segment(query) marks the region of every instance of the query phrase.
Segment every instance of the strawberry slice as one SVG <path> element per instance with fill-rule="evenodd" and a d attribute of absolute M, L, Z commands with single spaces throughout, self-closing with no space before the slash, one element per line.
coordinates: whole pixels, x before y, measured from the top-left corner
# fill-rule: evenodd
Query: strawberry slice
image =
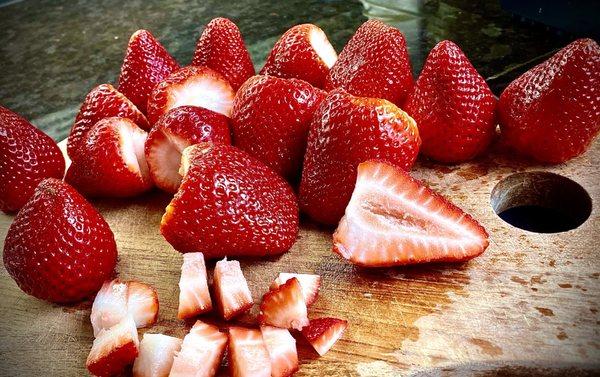
<path fill-rule="evenodd" d="M 118 87 L 119 91 L 132 101 L 142 112 L 146 113 L 147 101 L 149 95 L 155 86 L 179 68 L 178 64 L 175 60 L 152 34 L 148 31 L 143 29 L 135 32 L 131 37 L 128 44 L 127 49 L 121 69 Z"/>
<path fill-rule="evenodd" d="M 138 195 L 151 189 L 153 185 L 144 154 L 144 144 L 148 134 L 138 127 L 130 120 L 126 118 L 111 117 L 102 119 L 87 133 L 85 143 L 78 149 L 81 153 L 77 159 L 73 160 L 66 173 L 65 180 L 76 188 L 79 192 L 88 197 L 129 197 Z"/>
<path fill-rule="evenodd" d="M 347 321 L 335 318 L 326 317 L 328 318 L 320 318 L 311 320 L 308 326 L 304 327 L 302 330 L 302 334 L 319 354 L 321 356 L 328 352 L 331 347 L 341 338 L 348 325 Z"/>
<path fill-rule="evenodd" d="M 237 327 L 229 327 L 229 349 L 228 358 L 232 377 L 271 377 L 271 363 L 267 349 L 260 330 Z"/>
<path fill-rule="evenodd" d="M 291 376 L 299 369 L 298 358 L 295 340 L 287 329 L 283 329 L 269 326 L 262 326 L 261 329 L 262 337 L 268 351 L 271 362 L 271 377 L 286 377 Z"/>
<path fill-rule="evenodd" d="M 275 289 L 268 292 L 264 295 L 260 306 L 259 323 L 262 325 L 269 325 L 288 329 L 292 328 L 300 330 L 308 324 L 307 311 L 307 306 L 299 280 L 295 277 L 293 277 Z"/>
<path fill-rule="evenodd" d="M 242 272 L 239 261 L 228 261 L 226 258 L 217 262 L 214 271 L 214 288 L 218 309 L 226 321 L 251 309 L 253 305 L 253 300 L 246 280 Z"/>
<path fill-rule="evenodd" d="M 197 106 L 183 106 L 172 109 L 159 119 L 150 132 L 145 144 L 145 154 L 151 176 L 156 186 L 170 193 L 176 192 L 181 182 L 179 171 L 182 151 L 188 146 L 202 142 L 210 141 L 231 144 L 231 139 L 228 118 L 221 114 Z"/>
<path fill-rule="evenodd" d="M 156 86 L 153 90 L 148 99 L 147 115 L 151 124 L 155 124 L 161 116 L 167 113 L 170 109 L 186 105 L 198 106 L 211 110 L 229 117 L 235 93 L 230 84 L 222 75 L 207 67 L 188 66 L 180 69 L 174 72 Z"/>
<path fill-rule="evenodd" d="M 217 327 L 198 321 L 197 321 L 189 332 L 184 338 L 180 351 L 176 353 L 170 373 L 169 377 L 209 377 L 215 375 L 219 367 L 224 352 L 227 345 L 228 336 L 220 331 Z"/>
<path fill-rule="evenodd" d="M 386 163 L 375 161 L 369 161 L 359 165 L 356 186 L 344 216 L 334 234 L 334 251 L 355 264 L 370 267 L 380 267 L 432 262 L 459 262 L 473 258 L 481 254 L 488 245 L 488 235 L 483 227 L 470 216 L 438 194 L 423 185 L 401 169 Z"/>
<path fill-rule="evenodd" d="M 193 317 L 212 310 L 212 304 L 208 287 L 207 275 L 204 257 L 201 252 L 183 254 L 183 263 L 181 269 L 181 275 L 179 283 L 180 292 L 179 297 L 178 318 L 183 319 Z"/>
<path fill-rule="evenodd" d="M 234 22 L 228 19 L 219 17 L 212 20 L 207 24 L 197 43 L 193 59 L 191 64 L 195 66 L 204 66 L 212 69 L 224 76 L 230 83 L 235 91 L 250 77 L 255 73 L 254 67 L 249 53 L 246 47 L 240 31 Z"/>
<path fill-rule="evenodd" d="M 135 361 L 133 367 L 133 377 L 167 377 L 171 369 L 175 354 L 181 348 L 182 340 L 177 338 L 160 334 L 151 334 L 145 333 L 139 345 L 139 355 Z"/>
<path fill-rule="evenodd" d="M 285 283 L 292 278 L 296 278 L 300 283 L 302 290 L 303 295 L 305 299 L 307 307 L 311 305 L 316 301 L 318 294 L 321 282 L 321 277 L 318 275 L 308 274 L 286 273 L 279 273 L 278 277 L 271 283 L 270 290 L 278 289 L 277 288 Z"/>
<path fill-rule="evenodd" d="M 303 24 L 294 26 L 285 32 L 275 44 L 269 55 L 265 64 L 260 73 L 262 75 L 267 75 L 285 78 L 295 78 L 303 80 L 319 88 L 323 87 L 329 70 L 337 60 L 337 53 L 327 38 L 326 34 L 318 26 L 311 24 Z"/>
<path fill-rule="evenodd" d="M 129 365 L 133 363 L 138 354 L 138 348 L 139 344 L 137 331 L 135 323 L 131 316 L 127 316 L 122 321 L 110 328 L 101 331 L 94 341 L 86 362 L 86 366 L 90 373 L 95 376 L 112 376 L 121 372 Z"/>

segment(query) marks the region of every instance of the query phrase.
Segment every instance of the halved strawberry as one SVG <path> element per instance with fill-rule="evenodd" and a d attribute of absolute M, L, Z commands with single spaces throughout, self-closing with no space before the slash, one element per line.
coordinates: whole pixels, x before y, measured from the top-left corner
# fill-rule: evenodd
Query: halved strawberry
<path fill-rule="evenodd" d="M 134 320 L 131 316 L 127 316 L 122 321 L 108 329 L 102 330 L 94 340 L 92 347 L 86 362 L 86 366 L 90 373 L 95 376 L 112 376 L 121 372 L 129 365 L 133 363 L 138 354 L 138 346 L 139 344 L 137 331 Z"/>
<path fill-rule="evenodd" d="M 318 318 L 310 321 L 309 325 L 302 329 L 302 334 L 319 354 L 321 356 L 328 352 L 331 347 L 340 339 L 348 325 L 347 321 L 335 318 Z"/>
<path fill-rule="evenodd" d="M 224 333 L 220 332 L 218 328 L 200 321 L 197 321 L 191 329 L 189 333 L 184 337 L 180 352 L 176 353 L 170 373 L 169 377 L 209 377 L 215 375 L 220 364 L 224 352 L 227 345 L 228 336 Z"/>
<path fill-rule="evenodd" d="M 130 120 L 126 118 L 111 117 L 102 119 L 87 133 L 85 143 L 78 149 L 82 153 L 70 164 L 64 180 L 73 185 L 79 192 L 88 197 L 128 197 L 137 195 L 149 190 L 153 185 L 144 154 L 144 144 L 148 134 L 138 127 Z"/>
<path fill-rule="evenodd" d="M 438 194 L 423 185 L 401 169 L 387 163 L 376 161 L 368 161 L 359 165 L 356 185 L 345 213 L 333 237 L 334 251 L 355 264 L 370 267 L 378 267 L 433 262 L 458 262 L 468 260 L 481 254 L 488 245 L 488 235 L 483 227 L 470 216 Z"/>
<path fill-rule="evenodd" d="M 219 310 L 226 321 L 251 309 L 253 305 L 253 300 L 246 280 L 241 270 L 239 261 L 228 261 L 227 258 L 217 262 L 214 271 L 214 290 L 215 296 Z"/>
<path fill-rule="evenodd" d="M 206 267 L 203 254 L 199 252 L 183 254 L 183 263 L 181 269 L 181 275 L 179 283 L 180 292 L 179 297 L 178 318 L 183 319 L 193 317 L 212 310 L 212 304 L 208 286 Z"/>
<path fill-rule="evenodd" d="M 195 66 L 205 66 L 218 72 L 224 76 L 230 83 L 235 91 L 250 77 L 255 73 L 254 67 L 240 31 L 236 25 L 230 19 L 218 17 L 212 20 L 207 24 L 197 43 L 193 59 L 191 64 Z"/>
<path fill-rule="evenodd" d="M 267 349 L 260 330 L 237 327 L 229 327 L 229 351 L 228 353 L 229 365 L 232 377 L 271 377 L 271 363 Z"/>
<path fill-rule="evenodd" d="M 258 320 L 261 325 L 269 325 L 289 329 L 293 328 L 299 330 L 308 324 L 307 310 L 307 306 L 299 280 L 295 276 L 275 289 L 268 292 L 264 295 L 260 307 L 260 312 Z"/>
<path fill-rule="evenodd" d="M 298 358 L 295 340 L 287 329 L 283 329 L 269 326 L 262 326 L 261 329 L 262 336 L 269 354 L 271 362 L 271 377 L 286 377 L 291 376 L 299 369 Z"/>
<path fill-rule="evenodd" d="M 94 88 L 86 97 L 75 119 L 75 122 L 71 129 L 68 137 L 67 150 L 69 157 L 73 160 L 77 159 L 78 154 L 77 150 L 86 143 L 88 131 L 99 121 L 105 118 L 112 117 L 119 117 L 128 118 L 141 128 L 145 130 L 149 130 L 150 126 L 144 114 L 128 99 L 123 94 L 119 92 L 110 84 L 103 84 Z"/>
<path fill-rule="evenodd" d="M 153 334 L 145 333 L 139 345 L 139 355 L 135 361 L 133 367 L 133 377 L 168 377 L 171 369 L 176 351 L 180 350 L 182 342 L 181 339 L 161 334 Z"/>
<path fill-rule="evenodd" d="M 170 109 L 181 106 L 188 105 L 203 107 L 229 117 L 235 92 L 228 81 L 220 74 L 213 70 L 207 67 L 188 66 L 180 69 L 174 72 L 156 86 L 151 93 L 148 99 L 147 117 L 151 124 L 155 124 L 161 116 L 167 113 Z"/>
<path fill-rule="evenodd" d="M 319 275 L 308 274 L 286 273 L 279 273 L 278 277 L 273 281 L 270 287 L 272 290 L 277 288 L 292 278 L 296 278 L 300 283 L 302 290 L 302 292 L 306 302 L 306 305 L 309 306 L 316 301 L 320 287 L 321 279 Z"/>
<path fill-rule="evenodd" d="M 313 24 L 303 24 L 294 26 L 285 32 L 275 44 L 269 55 L 265 64 L 260 73 L 262 75 L 267 75 L 285 78 L 295 78 L 303 80 L 317 87 L 322 88 L 330 68 L 334 65 L 337 59 L 337 54 L 324 32 L 317 26 Z"/>
<path fill-rule="evenodd" d="M 145 144 L 145 154 L 151 176 L 156 186 L 168 192 L 175 193 L 181 182 L 181 176 L 179 172 L 182 151 L 190 145 L 209 141 L 231 144 L 231 139 L 228 118 L 221 114 L 197 106 L 182 106 L 170 110 L 164 115 L 159 120 L 153 127 L 149 134 Z"/>

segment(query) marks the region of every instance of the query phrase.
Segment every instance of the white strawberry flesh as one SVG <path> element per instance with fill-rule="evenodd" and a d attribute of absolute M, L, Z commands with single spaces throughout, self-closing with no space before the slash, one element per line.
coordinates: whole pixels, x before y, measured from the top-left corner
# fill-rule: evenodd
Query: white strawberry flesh
<path fill-rule="evenodd" d="M 227 261 L 226 258 L 217 262 L 214 271 L 214 290 L 219 309 L 224 318 L 228 320 L 250 309 L 253 304 L 251 293 L 238 261 Z"/>
<path fill-rule="evenodd" d="M 181 339 L 161 334 L 150 334 L 146 333 L 143 337 L 139 345 L 139 356 L 135 361 L 133 367 L 133 377 L 168 377 L 170 371 L 172 366 L 175 353 L 180 350 L 182 342 Z"/>
<path fill-rule="evenodd" d="M 231 327 L 229 330 L 229 362 L 232 376 L 237 377 L 271 377 L 271 361 L 260 330 L 237 327 Z"/>
<path fill-rule="evenodd" d="M 208 287 L 207 275 L 204 257 L 200 251 L 195 253 L 187 253 L 183 255 L 183 263 L 181 269 L 181 275 L 179 283 L 180 292 L 179 297 L 178 318 L 183 319 L 193 317 L 212 310 L 212 304 Z"/>
<path fill-rule="evenodd" d="M 261 329 L 262 336 L 269 354 L 271 362 L 271 377 L 285 377 L 293 375 L 298 369 L 298 358 L 295 340 L 287 329 L 283 329 L 269 326 L 262 326 Z"/>

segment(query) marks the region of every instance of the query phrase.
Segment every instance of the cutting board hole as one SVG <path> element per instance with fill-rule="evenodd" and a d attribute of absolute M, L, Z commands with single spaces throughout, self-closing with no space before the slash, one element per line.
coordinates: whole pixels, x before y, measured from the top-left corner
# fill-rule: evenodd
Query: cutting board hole
<path fill-rule="evenodd" d="M 546 172 L 524 172 L 511 175 L 501 180 L 493 189 L 491 195 L 491 205 L 498 216 L 511 225 L 528 231 L 540 233 L 555 233 L 562 232 L 577 228 L 585 222 L 591 214 L 592 206 L 592 201 L 586 190 L 573 180 L 557 174 Z"/>

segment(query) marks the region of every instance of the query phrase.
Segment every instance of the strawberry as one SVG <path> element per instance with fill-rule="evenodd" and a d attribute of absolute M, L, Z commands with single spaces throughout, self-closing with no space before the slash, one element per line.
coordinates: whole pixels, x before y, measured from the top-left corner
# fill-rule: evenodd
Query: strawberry
<path fill-rule="evenodd" d="M 254 76 L 241 87 L 234 100 L 231 121 L 235 145 L 263 162 L 285 178 L 292 181 L 297 179 L 300 173 L 309 127 L 313 114 L 326 94 L 303 81 L 295 79 L 284 79 L 268 76 Z"/>
<path fill-rule="evenodd" d="M 412 69 L 408 54 L 404 35 L 396 28 L 389 26 L 378 20 L 369 20 L 361 25 L 343 49 L 337 61 L 331 68 L 325 82 L 324 89 L 328 91 L 341 87 L 353 95 L 386 99 L 398 106 L 402 105 L 405 99 L 412 90 L 413 84 Z"/>
<path fill-rule="evenodd" d="M 387 160 L 409 170 L 417 157 L 420 144 L 417 126 L 413 119 L 390 102 L 380 99 L 353 97 L 341 89 L 330 92 L 314 115 L 308 139 L 299 194 L 301 209 L 314 220 L 326 224 L 336 224 L 342 216 L 351 196 L 356 178 L 356 168 L 359 163 L 373 158 Z"/>
<path fill-rule="evenodd" d="M 207 275 L 204 257 L 201 252 L 184 254 L 183 259 L 183 263 L 181 269 L 181 277 L 179 283 L 180 292 L 179 296 L 178 319 L 184 319 L 194 317 L 198 315 L 212 310 L 212 303 L 208 287 Z"/>
<path fill-rule="evenodd" d="M 211 69 L 206 67 L 188 66 L 175 71 L 164 80 L 155 86 L 148 99 L 147 115 L 151 124 L 155 124 L 161 116 L 167 113 L 170 109 L 186 105 L 190 105 L 202 107 L 229 117 L 233 100 L 235 93 L 228 81 L 222 75 Z"/>
<path fill-rule="evenodd" d="M 291 376 L 299 369 L 296 342 L 288 330 L 269 326 L 262 326 L 261 329 L 262 337 L 268 351 L 271 362 L 271 377 L 286 377 Z"/>
<path fill-rule="evenodd" d="M 145 333 L 139 345 L 139 355 L 135 361 L 133 367 L 133 377 L 168 377 L 172 366 L 175 353 L 181 349 L 182 340 L 177 338 L 160 334 L 153 334 Z"/>
<path fill-rule="evenodd" d="M 470 216 L 438 194 L 423 185 L 401 169 L 387 163 L 375 161 L 369 161 L 359 165 L 356 186 L 344 215 L 333 237 L 334 251 L 355 264 L 367 267 L 380 267 L 432 262 L 458 262 L 468 260 L 481 254 L 488 245 L 488 235 L 483 227 Z"/>
<path fill-rule="evenodd" d="M 310 321 L 309 325 L 302 329 L 302 334 L 309 342 L 321 357 L 328 352 L 331 347 L 341 338 L 348 325 L 347 321 L 335 318 L 318 318 Z"/>
<path fill-rule="evenodd" d="M 129 281 L 128 283 L 128 302 L 127 300 L 128 313 L 131 314 L 138 328 L 148 327 L 157 322 L 159 307 L 158 295 L 154 287 L 144 283 L 136 281 Z"/>
<path fill-rule="evenodd" d="M 486 149 L 495 133 L 495 109 L 496 101 L 486 82 L 475 69 L 459 47 L 451 41 L 441 41 L 433 48 L 426 59 L 423 69 L 415 85 L 414 90 L 405 103 L 404 109 L 417 123 L 422 142 L 421 153 L 435 160 L 445 163 L 459 163 L 471 159 Z"/>
<path fill-rule="evenodd" d="M 24 292 L 40 299 L 58 303 L 77 302 L 96 293 L 106 279 L 113 275 L 117 259 L 117 251 L 113 233 L 104 219 L 77 191 L 67 184 L 55 178 L 47 178 L 40 182 L 31 198 L 21 209 L 8 230 L 4 244 L 3 262 L 6 270 Z"/>
<path fill-rule="evenodd" d="M 262 337 L 260 330 L 237 327 L 229 327 L 229 351 L 228 355 L 229 361 L 229 365 L 232 377 L 271 377 L 271 363 L 268 351 Z"/>
<path fill-rule="evenodd" d="M 147 103 L 148 97 L 154 87 L 160 82 L 165 79 L 173 72 L 179 69 L 179 65 L 176 61 L 152 34 L 151 32 L 142 29 L 137 31 L 131 36 L 129 41 L 119 77 L 118 90 L 128 98 L 144 113 L 146 113 Z"/>
<path fill-rule="evenodd" d="M 169 377 L 210 377 L 215 375 L 220 364 L 224 352 L 227 345 L 228 336 L 220 331 L 217 327 L 198 321 L 197 321 L 188 334 L 184 338 L 180 351 L 176 353 L 170 373 Z"/>
<path fill-rule="evenodd" d="M 534 67 L 509 84 L 500 97 L 498 108 L 501 127 L 501 135 L 507 145 L 511 146 L 517 151 L 541 162 L 554 164 L 564 162 L 585 152 L 600 131 L 600 96 L 597 91 L 600 86 L 600 47 L 593 39 L 579 39 L 566 46 L 546 61 Z"/>
<path fill-rule="evenodd" d="M 94 88 L 86 97 L 75 119 L 75 122 L 71 129 L 68 137 L 67 150 L 69 156 L 72 160 L 76 160 L 78 156 L 78 149 L 87 141 L 87 132 L 99 121 L 105 118 L 112 117 L 119 117 L 128 118 L 141 128 L 145 130 L 151 129 L 146 118 L 131 101 L 109 84 L 104 84 Z"/>
<path fill-rule="evenodd" d="M 286 273 L 279 273 L 278 277 L 273 281 L 270 287 L 272 290 L 277 288 L 292 278 L 296 278 L 300 283 L 302 290 L 303 295 L 305 299 L 307 307 L 311 305 L 316 301 L 321 281 L 321 277 L 318 275 L 308 274 Z"/>
<path fill-rule="evenodd" d="M 271 290 L 264 295 L 260 306 L 259 323 L 262 325 L 269 325 L 287 329 L 292 328 L 299 330 L 308 324 L 307 311 L 307 306 L 299 280 L 293 277 L 275 289 Z"/>
<path fill-rule="evenodd" d="M 269 55 L 265 64 L 259 74 L 286 78 L 294 78 L 303 80 L 318 88 L 322 88 L 330 68 L 334 65 L 337 59 L 337 54 L 324 32 L 318 26 L 311 24 L 303 24 L 294 26 L 285 32 L 275 44 Z"/>
<path fill-rule="evenodd" d="M 214 290 L 219 310 L 225 320 L 228 320 L 251 309 L 253 305 L 252 297 L 246 280 L 243 274 L 238 261 L 227 261 L 226 258 L 216 263 L 214 271 Z"/>
<path fill-rule="evenodd" d="M 85 142 L 79 149 L 80 154 L 68 168 L 65 179 L 87 197 L 129 197 L 137 195 L 149 190 L 153 185 L 144 154 L 144 144 L 148 134 L 138 127 L 130 120 L 126 118 L 110 117 L 101 120 L 88 131 Z"/>
<path fill-rule="evenodd" d="M 138 349 L 139 343 L 137 331 L 134 320 L 131 316 L 127 316 L 122 321 L 110 328 L 100 332 L 94 341 L 86 362 L 86 366 L 90 373 L 95 376 L 113 376 L 123 371 L 127 366 L 132 364 L 138 355 Z"/>
<path fill-rule="evenodd" d="M 4 107 L 0 106 L 0 210 L 7 212 L 18 211 L 32 195 L 36 187 L 42 179 L 51 177 L 56 178 L 62 178 L 65 170 L 65 162 L 62 154 L 56 143 L 51 138 L 35 127 L 24 118 Z"/>
<path fill-rule="evenodd" d="M 273 171 L 246 153 L 232 146 L 222 144 L 202 143 L 186 148 L 183 153 L 182 164 L 183 179 L 179 190 L 167 208 L 161 222 L 160 231 L 168 242 L 181 252 L 202 251 L 206 258 L 218 258 L 226 256 L 261 256 L 281 254 L 289 249 L 295 241 L 298 231 L 298 209 L 295 196 L 289 185 Z"/>
<path fill-rule="evenodd" d="M 148 136 L 145 146 L 145 154 L 151 176 L 155 184 L 160 188 L 171 193 L 175 193 L 181 181 L 181 177 L 178 172 L 183 149 L 193 144 L 208 141 L 231 144 L 228 118 L 221 114 L 197 106 L 182 106 L 170 110 L 155 124 Z"/>
<path fill-rule="evenodd" d="M 218 17 L 212 20 L 207 24 L 198 41 L 191 64 L 195 66 L 205 66 L 214 70 L 224 76 L 229 82 L 235 91 L 250 77 L 255 73 L 254 67 L 251 58 L 239 29 L 230 19 Z"/>

